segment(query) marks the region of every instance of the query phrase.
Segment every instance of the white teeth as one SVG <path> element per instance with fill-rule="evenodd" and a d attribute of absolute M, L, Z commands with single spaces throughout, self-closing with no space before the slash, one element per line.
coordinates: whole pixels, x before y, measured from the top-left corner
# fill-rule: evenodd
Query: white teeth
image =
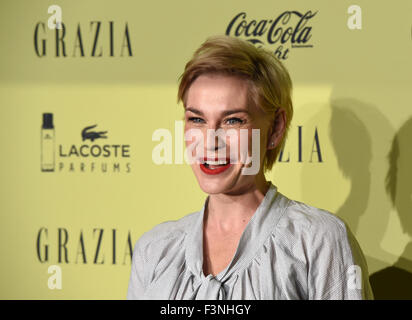
<path fill-rule="evenodd" d="M 220 160 L 218 161 L 208 161 L 204 162 L 207 163 L 209 165 L 223 165 L 227 164 L 227 161 L 225 160 Z"/>

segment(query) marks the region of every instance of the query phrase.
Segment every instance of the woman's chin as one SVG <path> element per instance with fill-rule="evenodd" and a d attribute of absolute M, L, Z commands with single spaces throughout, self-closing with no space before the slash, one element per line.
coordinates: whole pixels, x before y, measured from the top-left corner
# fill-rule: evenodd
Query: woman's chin
<path fill-rule="evenodd" d="M 229 186 L 227 186 L 224 184 L 220 183 L 216 184 L 217 183 L 212 183 L 200 182 L 199 184 L 202 191 L 208 194 L 216 194 L 225 193 L 229 188 Z"/>
<path fill-rule="evenodd" d="M 203 192 L 207 193 L 208 194 L 217 194 L 229 192 L 236 184 L 236 177 L 231 176 L 231 177 L 220 178 L 220 179 L 204 177 L 205 176 L 201 177 L 198 177 L 198 181 L 199 185 Z"/>

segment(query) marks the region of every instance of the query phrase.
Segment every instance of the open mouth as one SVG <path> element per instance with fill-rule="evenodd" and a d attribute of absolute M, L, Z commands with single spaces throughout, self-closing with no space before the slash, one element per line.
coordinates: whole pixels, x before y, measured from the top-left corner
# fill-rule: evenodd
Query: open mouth
<path fill-rule="evenodd" d="M 226 170 L 231 166 L 230 160 L 229 158 L 225 159 L 217 160 L 213 160 L 205 158 L 203 163 L 199 164 L 202 171 L 208 174 L 217 174 L 221 173 Z"/>

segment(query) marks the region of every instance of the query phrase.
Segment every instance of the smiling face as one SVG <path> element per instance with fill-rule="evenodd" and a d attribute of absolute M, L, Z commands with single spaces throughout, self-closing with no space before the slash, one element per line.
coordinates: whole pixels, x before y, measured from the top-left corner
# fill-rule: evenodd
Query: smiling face
<path fill-rule="evenodd" d="M 202 164 L 197 162 L 191 164 L 192 168 L 202 190 L 209 194 L 216 194 L 220 193 L 235 194 L 248 190 L 254 186 L 265 184 L 265 180 L 263 172 L 263 161 L 267 149 L 276 147 L 269 145 L 268 138 L 272 138 L 272 131 L 271 122 L 261 109 L 248 104 L 248 82 L 240 77 L 212 74 L 206 74 L 198 76 L 188 90 L 185 108 L 185 133 L 192 128 L 202 131 L 203 145 L 200 143 L 202 152 L 193 151 L 192 156 L 200 159 L 205 158 L 206 163 Z M 243 159 L 241 154 L 247 151 L 252 157 L 252 129 L 260 129 L 259 140 L 254 142 L 259 144 L 260 148 L 258 159 L 260 165 L 257 175 L 242 175 L 242 168 L 249 166 L 241 162 L 231 163 L 235 159 Z M 210 133 L 222 128 L 226 133 L 235 133 L 234 139 L 228 135 L 224 138 L 207 138 Z M 248 144 L 240 143 L 241 129 L 246 133 Z M 186 140 L 186 148 L 196 142 Z M 231 141 L 236 144 L 239 148 L 230 148 Z"/>

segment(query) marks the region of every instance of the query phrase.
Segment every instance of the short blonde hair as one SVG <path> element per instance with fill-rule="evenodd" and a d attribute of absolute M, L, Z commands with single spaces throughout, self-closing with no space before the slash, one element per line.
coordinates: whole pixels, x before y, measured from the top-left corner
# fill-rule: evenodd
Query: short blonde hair
<path fill-rule="evenodd" d="M 263 165 L 264 172 L 270 170 L 275 162 L 281 149 L 284 147 L 293 114 L 292 96 L 292 83 L 288 71 L 280 61 L 269 51 L 265 49 L 256 47 L 249 42 L 240 39 L 227 36 L 211 36 L 197 49 L 192 58 L 186 65 L 183 73 L 179 79 L 178 102 L 182 101 L 186 107 L 186 99 L 188 90 L 195 79 L 202 74 L 213 73 L 238 76 L 245 79 L 249 82 L 248 102 L 254 105 L 262 108 L 269 118 L 270 123 L 274 126 L 279 109 L 284 109 L 286 114 L 286 125 L 284 134 L 281 141 L 275 149 L 267 150 Z"/>

